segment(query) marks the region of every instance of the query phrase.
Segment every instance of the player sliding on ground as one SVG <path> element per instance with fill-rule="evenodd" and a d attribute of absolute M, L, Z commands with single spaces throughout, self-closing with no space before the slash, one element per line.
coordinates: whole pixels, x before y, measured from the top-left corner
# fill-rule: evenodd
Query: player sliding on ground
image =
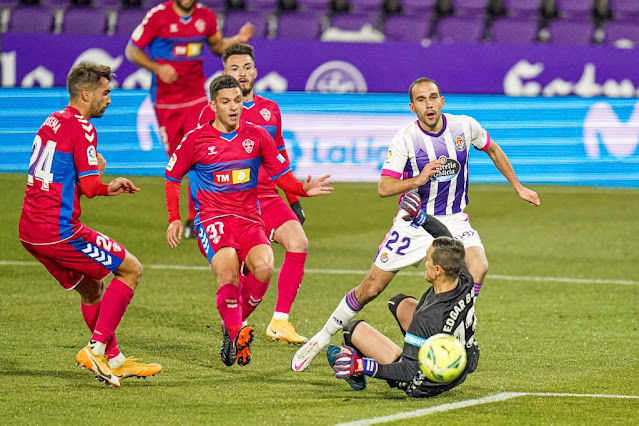
<path fill-rule="evenodd" d="M 388 197 L 410 191 L 420 194 L 421 203 L 416 207 L 439 220 L 449 229 L 453 236 L 464 244 L 467 264 L 474 281 L 474 295 L 478 295 L 488 269 L 488 263 L 479 234 L 472 227 L 464 209 L 468 203 L 468 189 L 469 181 L 468 158 L 470 154 L 470 146 L 487 153 L 497 168 L 511 184 L 520 198 L 535 206 L 540 203 L 537 193 L 520 184 L 507 156 L 475 119 L 462 115 L 443 114 L 444 99 L 436 82 L 426 78 L 419 78 L 409 87 L 410 109 L 418 119 L 400 129 L 390 145 L 387 157 L 383 165 L 377 191 L 381 197 Z M 296 352 L 291 362 L 291 368 L 295 371 L 301 371 L 307 368 L 318 353 L 330 342 L 331 336 L 337 332 L 363 308 L 386 288 L 398 271 L 408 266 L 420 264 L 434 237 L 420 228 L 415 228 L 400 218 L 406 213 L 400 210 L 394 220 L 394 224 L 379 248 L 373 264 L 365 279 L 344 297 L 321 330 Z"/>
<path fill-rule="evenodd" d="M 251 358 L 250 345 L 254 337 L 254 329 L 242 325 L 261 301 L 268 287 L 274 268 L 273 252 L 266 235 L 258 207 L 257 192 L 258 171 L 261 165 L 282 189 L 300 196 L 313 196 L 329 194 L 333 189 L 327 175 L 315 180 L 298 181 L 292 174 L 289 163 L 277 150 L 275 143 L 269 134 L 261 127 L 242 120 L 242 91 L 239 83 L 231 76 L 224 75 L 216 78 L 210 84 L 211 107 L 216 114 L 215 120 L 188 133 L 173 154 L 166 168 L 166 197 L 170 223 L 166 232 L 167 242 L 170 247 L 176 247 L 180 242 L 183 228 L 179 214 L 179 191 L 181 179 L 192 169 L 197 174 L 196 203 L 198 214 L 195 221 L 200 249 L 209 262 L 217 281 L 216 305 L 222 320 L 223 341 L 220 355 L 224 364 L 230 366 L 237 362 L 241 366 L 247 365 Z M 242 265 L 248 273 L 240 289 L 238 283 Z"/>
<path fill-rule="evenodd" d="M 80 196 L 114 196 L 128 193 L 132 194 L 140 190 L 130 180 L 120 177 L 107 184 L 102 183 L 100 177 L 106 166 L 104 159 L 97 152 L 97 132 L 88 120 L 101 117 L 110 103 L 110 83 L 113 75 L 109 66 L 81 63 L 71 70 L 67 79 L 67 87 L 70 95 L 69 104 L 65 109 L 54 113 L 46 119 L 35 137 L 30 161 L 26 193 L 19 228 L 19 236 L 23 245 L 65 289 L 78 291 L 81 298 L 81 310 L 86 323 L 93 334 L 88 345 L 77 354 L 75 362 L 94 373 L 98 379 L 116 387 L 120 387 L 120 380 L 129 377 L 147 377 L 163 371 L 160 364 L 142 364 L 124 356 L 118 347 L 115 331 L 127 308 L 142 275 L 142 264 L 120 244 L 105 235 L 95 231 L 80 222 Z M 114 276 L 106 290 L 104 280 L 111 272 Z"/>

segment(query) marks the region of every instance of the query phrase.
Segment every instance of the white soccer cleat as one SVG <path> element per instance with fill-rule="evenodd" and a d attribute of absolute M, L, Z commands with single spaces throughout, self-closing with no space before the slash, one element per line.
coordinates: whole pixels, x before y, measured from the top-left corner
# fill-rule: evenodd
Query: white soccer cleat
<path fill-rule="evenodd" d="M 330 341 L 330 337 L 328 341 L 323 341 L 315 335 L 294 354 L 291 363 L 291 369 L 294 371 L 303 371 L 309 366 L 312 361 Z"/>

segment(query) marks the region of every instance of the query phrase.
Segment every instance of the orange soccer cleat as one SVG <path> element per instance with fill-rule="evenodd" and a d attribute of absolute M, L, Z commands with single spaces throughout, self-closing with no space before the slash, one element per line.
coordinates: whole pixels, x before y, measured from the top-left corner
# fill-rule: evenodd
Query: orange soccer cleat
<path fill-rule="evenodd" d="M 144 378 L 149 377 L 162 372 L 162 365 L 155 363 L 146 364 L 135 361 L 142 361 L 142 359 L 136 358 L 128 357 L 122 366 L 116 368 L 111 366 L 111 372 L 121 380 L 131 377 Z"/>
<path fill-rule="evenodd" d="M 75 359 L 77 364 L 95 374 L 97 380 L 114 387 L 120 387 L 120 383 L 119 379 L 111 370 L 105 355 L 100 356 L 93 353 L 92 348 L 88 345 L 78 352 Z"/>

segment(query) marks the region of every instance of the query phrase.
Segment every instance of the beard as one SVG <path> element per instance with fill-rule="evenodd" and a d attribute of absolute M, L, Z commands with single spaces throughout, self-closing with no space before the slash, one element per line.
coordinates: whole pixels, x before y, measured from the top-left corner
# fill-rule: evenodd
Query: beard
<path fill-rule="evenodd" d="M 242 95 L 245 96 L 249 95 L 252 91 L 254 85 L 252 81 L 246 88 L 241 88 L 242 92 Z"/>
<path fill-rule="evenodd" d="M 197 1 L 194 1 L 191 5 L 190 7 L 186 8 L 182 6 L 179 0 L 174 0 L 173 3 L 174 4 L 181 10 L 186 13 L 187 13 L 191 12 L 194 8 Z"/>

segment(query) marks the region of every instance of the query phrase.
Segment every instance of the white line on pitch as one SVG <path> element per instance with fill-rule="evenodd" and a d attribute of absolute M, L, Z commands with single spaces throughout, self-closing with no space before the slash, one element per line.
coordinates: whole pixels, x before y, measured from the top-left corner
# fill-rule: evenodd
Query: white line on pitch
<path fill-rule="evenodd" d="M 360 420 L 346 423 L 341 423 L 336 426 L 364 426 L 411 418 L 420 417 L 435 413 L 453 410 L 461 408 L 489 403 L 504 401 L 517 397 L 524 396 L 563 397 L 581 397 L 604 398 L 629 399 L 639 399 L 639 395 L 620 395 L 598 394 L 553 393 L 534 392 L 504 392 L 476 399 L 444 404 L 437 406 L 406 412 Z"/>
<path fill-rule="evenodd" d="M 489 280 L 524 281 L 573 283 L 584 284 L 606 284 L 629 285 L 639 285 L 639 281 L 627 280 L 603 279 L 594 279 L 566 277 L 519 276 L 509 275 L 489 274 L 487 278 Z M 307 268 L 304 273 L 313 274 L 342 275 L 357 275 L 364 276 L 369 272 L 365 270 L 329 269 L 317 269 Z M 210 266 L 176 265 L 154 264 L 144 264 L 145 269 L 168 270 L 199 270 L 206 271 L 210 270 Z M 37 262 L 31 261 L 0 261 L 0 266 L 34 266 L 41 265 Z M 418 276 L 423 277 L 424 271 L 416 271 L 404 270 L 400 272 L 401 275 Z"/>

